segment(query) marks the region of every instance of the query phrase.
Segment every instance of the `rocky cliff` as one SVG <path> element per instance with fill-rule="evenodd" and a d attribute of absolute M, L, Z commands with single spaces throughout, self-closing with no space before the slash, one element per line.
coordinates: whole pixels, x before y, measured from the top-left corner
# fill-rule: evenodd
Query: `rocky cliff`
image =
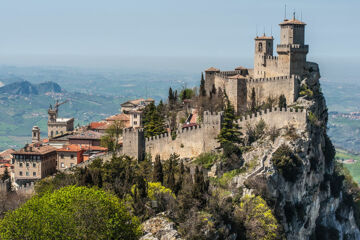
<path fill-rule="evenodd" d="M 343 177 L 336 172 L 334 156 L 335 152 L 331 142 L 326 133 L 328 117 L 326 103 L 321 91 L 319 82 L 320 74 L 312 69 L 307 73 L 302 81 L 302 96 L 298 100 L 295 107 L 307 109 L 308 117 L 306 129 L 289 128 L 280 130 L 279 137 L 273 142 L 264 140 L 253 143 L 254 150 L 244 154 L 245 162 L 250 162 L 256 154 L 261 157 L 261 166 L 254 173 L 242 178 L 238 177 L 233 179 L 233 184 L 240 186 L 244 183 L 246 193 L 256 192 L 262 195 L 272 207 L 277 218 L 281 224 L 287 239 L 360 239 L 360 233 L 354 217 L 354 211 L 352 207 L 350 197 L 343 186 Z M 285 169 L 283 161 L 288 161 L 291 157 L 282 159 L 277 163 L 275 154 L 284 144 L 293 153 L 293 167 L 287 164 Z"/>

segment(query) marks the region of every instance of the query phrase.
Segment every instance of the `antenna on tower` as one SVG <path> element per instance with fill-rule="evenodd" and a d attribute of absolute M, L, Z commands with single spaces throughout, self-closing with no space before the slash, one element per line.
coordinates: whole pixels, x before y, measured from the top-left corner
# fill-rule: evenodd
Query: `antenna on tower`
<path fill-rule="evenodd" d="M 286 19 L 286 18 L 287 12 L 286 14 L 287 10 L 287 7 L 285 3 L 285 10 L 284 19 Z"/>
<path fill-rule="evenodd" d="M 296 13 L 294 8 L 293 15 L 293 19 L 294 21 L 296 17 Z"/>
<path fill-rule="evenodd" d="M 266 36 L 265 31 L 265 25 L 263 28 L 263 36 Z"/>
<path fill-rule="evenodd" d="M 256 38 L 258 35 L 258 26 L 256 24 Z"/>
<path fill-rule="evenodd" d="M 271 27 L 271 38 L 273 36 L 272 31 L 272 24 Z"/>
<path fill-rule="evenodd" d="M 300 19 L 302 22 L 302 9 L 301 12 L 301 19 Z"/>

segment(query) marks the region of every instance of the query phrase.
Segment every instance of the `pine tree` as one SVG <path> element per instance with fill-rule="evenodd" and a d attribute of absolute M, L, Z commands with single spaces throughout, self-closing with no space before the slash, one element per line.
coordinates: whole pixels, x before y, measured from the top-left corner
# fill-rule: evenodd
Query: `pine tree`
<path fill-rule="evenodd" d="M 236 118 L 234 109 L 229 100 L 226 94 L 225 95 L 225 107 L 223 119 L 223 123 L 221 128 L 220 133 L 217 138 L 218 142 L 220 143 L 223 148 L 225 144 L 231 143 L 229 144 L 236 143 L 241 143 L 242 141 L 240 137 L 241 135 L 240 129 L 236 123 L 235 122 Z"/>
<path fill-rule="evenodd" d="M 154 182 L 158 182 L 163 183 L 163 170 L 160 158 L 160 155 L 157 155 L 155 158 L 154 168 L 153 173 L 153 180 Z"/>
<path fill-rule="evenodd" d="M 200 90 L 199 93 L 200 91 L 200 96 L 205 97 L 206 95 L 205 82 L 203 72 L 201 75 L 200 89 L 198 90 Z"/>
<path fill-rule="evenodd" d="M 170 156 L 169 161 L 169 167 L 167 171 L 167 175 L 166 186 L 173 190 L 175 189 L 175 175 L 174 171 L 175 173 L 173 158 L 174 157 Z"/>
<path fill-rule="evenodd" d="M 256 112 L 256 97 L 255 88 L 252 88 L 251 97 L 251 112 Z"/>
<path fill-rule="evenodd" d="M 170 87 L 169 89 L 168 100 L 170 104 L 174 101 L 174 94 L 172 88 Z"/>
<path fill-rule="evenodd" d="M 211 92 L 214 96 L 215 95 L 217 91 L 216 90 L 215 83 L 214 85 L 213 83 Z"/>
<path fill-rule="evenodd" d="M 286 98 L 284 94 L 281 94 L 279 97 L 279 104 L 278 104 L 280 109 L 285 108 L 287 107 Z"/>
<path fill-rule="evenodd" d="M 7 166 L 4 171 L 4 173 L 1 178 L 3 182 L 4 180 L 5 182 L 5 180 L 10 178 L 9 172 Z"/>
<path fill-rule="evenodd" d="M 144 115 L 144 123 L 145 137 L 149 137 L 161 134 L 166 132 L 164 115 L 160 113 L 158 108 L 152 103 L 145 108 Z"/>

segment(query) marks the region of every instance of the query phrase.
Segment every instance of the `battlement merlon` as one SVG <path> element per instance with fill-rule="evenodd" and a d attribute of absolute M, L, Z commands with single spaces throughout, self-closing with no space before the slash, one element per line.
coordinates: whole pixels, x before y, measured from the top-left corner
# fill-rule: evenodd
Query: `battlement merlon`
<path fill-rule="evenodd" d="M 297 53 L 302 53 L 307 54 L 309 51 L 309 45 L 293 44 L 280 44 L 278 45 L 277 46 L 277 52 L 278 54 L 282 54 Z"/>

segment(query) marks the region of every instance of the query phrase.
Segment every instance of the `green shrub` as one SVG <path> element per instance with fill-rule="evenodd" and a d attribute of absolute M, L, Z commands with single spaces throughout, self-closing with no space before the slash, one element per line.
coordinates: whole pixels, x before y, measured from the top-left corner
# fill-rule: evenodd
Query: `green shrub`
<path fill-rule="evenodd" d="M 299 92 L 300 96 L 306 96 L 310 98 L 313 97 L 314 93 L 313 95 L 313 91 L 308 88 L 307 84 L 303 84 L 302 86 L 301 84 L 300 93 Z"/>
<path fill-rule="evenodd" d="M 319 123 L 317 116 L 313 113 L 310 111 L 309 110 L 308 119 L 312 125 L 318 125 L 318 121 Z"/>
<path fill-rule="evenodd" d="M 264 199 L 259 196 L 250 195 L 246 195 L 241 201 L 239 207 L 236 208 L 235 213 L 235 217 L 237 221 L 243 224 L 246 239 L 264 239 L 268 240 L 275 239 L 281 239 L 281 228 L 276 218 Z"/>
<path fill-rule="evenodd" d="M 0 233 L 1 239 L 84 239 L 138 239 L 140 233 L 139 222 L 136 218 L 131 216 L 125 206 L 121 203 L 117 197 L 109 193 L 99 190 L 83 187 L 68 186 L 56 191 L 52 193 L 47 193 L 42 196 L 35 196 L 18 209 L 7 213 L 0 223 Z"/>
<path fill-rule="evenodd" d="M 302 164 L 301 161 L 298 156 L 295 155 L 290 148 L 290 147 L 285 144 L 282 144 L 274 153 L 271 160 L 275 167 L 286 180 L 291 182 L 295 182 L 297 177 L 300 173 L 301 169 L 300 170 Z"/>
<path fill-rule="evenodd" d="M 218 156 L 212 153 L 202 153 L 195 159 L 195 163 L 202 166 L 202 167 L 206 169 L 210 169 L 215 162 Z"/>

